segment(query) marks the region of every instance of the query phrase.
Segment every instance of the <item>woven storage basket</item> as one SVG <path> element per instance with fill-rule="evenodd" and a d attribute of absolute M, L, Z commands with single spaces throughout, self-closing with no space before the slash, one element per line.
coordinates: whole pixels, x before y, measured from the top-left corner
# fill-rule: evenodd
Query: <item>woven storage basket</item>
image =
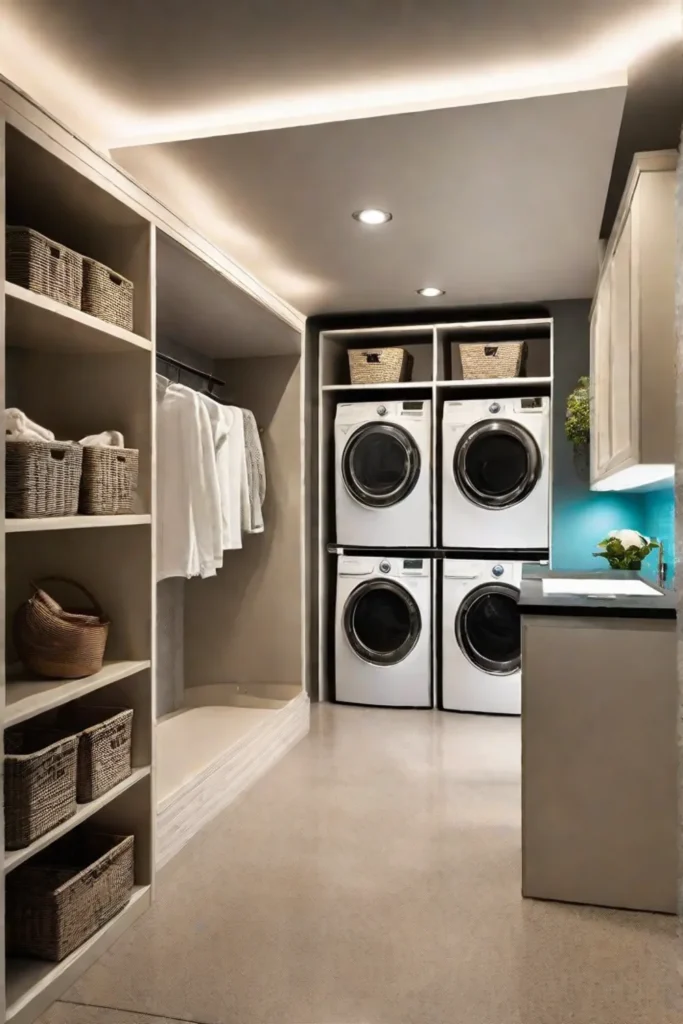
<path fill-rule="evenodd" d="M 79 507 L 80 513 L 92 515 L 113 515 L 132 512 L 134 495 L 137 487 L 139 456 L 138 450 L 125 448 L 85 446 L 83 450 L 83 460 L 80 489 Z"/>
<path fill-rule="evenodd" d="M 62 960 L 102 927 L 128 903 L 134 887 L 134 837 L 96 835 L 86 829 L 75 830 L 8 876 L 6 896 L 6 931 L 7 953 L 11 955 L 28 956 L 51 961 Z"/>
<path fill-rule="evenodd" d="M 17 441 L 6 441 L 5 457 L 6 467 L 6 516 L 16 518 L 36 518 L 75 515 L 78 510 L 79 492 L 82 464 L 82 449 L 80 445 L 69 442 Z"/>
<path fill-rule="evenodd" d="M 132 771 L 132 727 L 134 713 L 132 709 L 105 707 L 92 707 L 81 705 L 71 705 L 61 710 L 58 720 L 65 728 L 78 734 L 77 793 L 77 803 L 87 803 L 101 796 L 130 775 Z"/>
<path fill-rule="evenodd" d="M 397 347 L 380 348 L 359 350 L 352 349 L 348 351 L 351 384 L 371 384 L 394 383 L 410 381 L 413 362 L 413 356 L 403 348 Z"/>
<path fill-rule="evenodd" d="M 16 611 L 13 634 L 16 650 L 22 662 L 28 670 L 46 678 L 61 679 L 75 679 L 89 676 L 101 670 L 108 633 L 109 623 L 101 608 L 89 591 L 76 582 L 56 577 L 47 577 L 32 584 L 35 593 Z M 94 612 L 67 611 L 37 584 L 49 582 L 66 583 L 82 591 L 93 605 Z"/>
<path fill-rule="evenodd" d="M 127 330 L 133 330 L 133 301 L 134 287 L 133 283 L 102 264 L 88 257 L 83 257 L 83 282 L 81 308 L 85 312 Z"/>
<path fill-rule="evenodd" d="M 75 308 L 80 308 L 83 276 L 83 258 L 77 253 L 30 228 L 17 226 L 6 226 L 6 277 L 10 282 Z"/>
<path fill-rule="evenodd" d="M 15 727 L 5 731 L 4 782 L 5 820 L 5 847 L 9 850 L 24 848 L 76 813 L 76 785 L 78 736 L 58 737 L 45 732 L 33 732 L 22 727 Z"/>
<path fill-rule="evenodd" d="M 527 353 L 527 342 L 505 342 L 498 344 L 463 343 L 459 344 L 464 379 L 492 379 L 515 378 L 524 376 Z"/>

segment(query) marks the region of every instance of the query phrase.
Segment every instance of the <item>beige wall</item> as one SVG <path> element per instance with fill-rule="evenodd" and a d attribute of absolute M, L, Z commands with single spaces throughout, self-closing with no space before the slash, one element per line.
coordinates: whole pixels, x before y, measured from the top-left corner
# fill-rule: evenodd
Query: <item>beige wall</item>
<path fill-rule="evenodd" d="M 225 382 L 224 400 L 253 410 L 262 432 L 267 478 L 267 491 L 264 511 L 265 533 L 243 537 L 243 550 L 225 553 L 224 567 L 214 579 L 189 581 L 185 586 L 185 686 L 222 682 L 247 684 L 262 683 L 301 683 L 301 514 L 300 371 L 298 355 L 217 362 L 216 371 Z"/>

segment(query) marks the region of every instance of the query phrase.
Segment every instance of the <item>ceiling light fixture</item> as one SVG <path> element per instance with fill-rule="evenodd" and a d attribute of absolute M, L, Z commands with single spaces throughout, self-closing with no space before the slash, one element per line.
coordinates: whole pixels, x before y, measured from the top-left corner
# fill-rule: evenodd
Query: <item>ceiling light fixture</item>
<path fill-rule="evenodd" d="M 376 226 L 384 224 L 392 220 L 392 213 L 375 208 L 368 208 L 353 213 L 353 218 L 362 223 L 367 225 Z"/>
<path fill-rule="evenodd" d="M 417 290 L 417 293 L 423 297 L 432 298 L 440 296 L 445 294 L 445 290 L 432 286 L 427 286 Z"/>

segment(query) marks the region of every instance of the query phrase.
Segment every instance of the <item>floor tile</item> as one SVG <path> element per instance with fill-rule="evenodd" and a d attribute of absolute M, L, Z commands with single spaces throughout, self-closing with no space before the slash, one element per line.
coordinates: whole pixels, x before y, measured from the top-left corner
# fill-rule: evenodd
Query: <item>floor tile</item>
<path fill-rule="evenodd" d="M 56 1002 L 45 1015 L 41 1017 L 37 1024 L 177 1024 L 177 1022 L 168 1018 L 128 1012 L 116 1009 L 89 1006 L 63 1002 Z"/>
<path fill-rule="evenodd" d="M 429 713 L 326 706 L 314 709 L 312 734 L 250 792 L 194 840 L 162 873 L 155 905 L 68 993 L 67 999 L 211 1024 L 640 1024 L 679 1024 L 675 921 L 667 917 L 525 901 L 520 896 L 520 749 L 519 720 Z"/>

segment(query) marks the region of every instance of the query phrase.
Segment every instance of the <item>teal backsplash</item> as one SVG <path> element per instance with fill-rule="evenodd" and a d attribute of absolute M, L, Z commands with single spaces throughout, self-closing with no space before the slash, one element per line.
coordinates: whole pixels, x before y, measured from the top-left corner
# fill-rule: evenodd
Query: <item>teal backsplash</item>
<path fill-rule="evenodd" d="M 668 565 L 667 586 L 672 585 L 674 570 L 674 527 L 675 507 L 674 490 L 672 486 L 666 489 L 640 494 L 628 494 L 617 492 L 589 492 L 573 501 L 563 503 L 553 509 L 553 542 L 552 555 L 553 569 L 576 571 L 594 570 L 607 567 L 603 559 L 596 559 L 592 556 L 598 542 L 612 530 L 630 528 L 662 541 L 664 545 L 665 561 Z M 643 564 L 643 572 L 648 578 L 657 579 L 657 552 L 653 552 Z"/>

